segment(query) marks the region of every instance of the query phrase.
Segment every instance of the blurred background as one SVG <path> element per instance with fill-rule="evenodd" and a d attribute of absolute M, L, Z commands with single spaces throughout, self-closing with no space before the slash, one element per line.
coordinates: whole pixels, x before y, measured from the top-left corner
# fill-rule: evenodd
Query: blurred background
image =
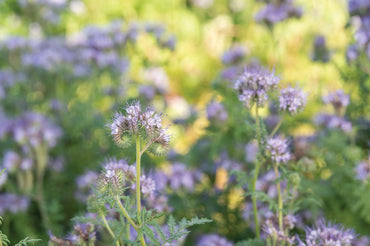
<path fill-rule="evenodd" d="M 370 195 L 369 176 L 359 177 L 356 167 L 367 160 L 370 147 L 369 65 L 370 49 L 370 5 L 367 1 L 325 0 L 321 1 L 305 0 L 132 0 L 128 1 L 112 0 L 0 0 L 0 154 L 4 171 L 0 177 L 0 215 L 4 217 L 3 230 L 13 242 L 27 236 L 44 239 L 41 245 L 46 245 L 48 234 L 65 235 L 73 226 L 72 217 L 86 213 L 86 198 L 99 170 L 107 158 L 125 159 L 130 163 L 134 163 L 133 149 L 121 149 L 114 145 L 107 127 L 115 113 L 133 99 L 138 99 L 144 105 L 153 105 L 157 112 L 164 112 L 171 136 L 171 150 L 162 157 L 143 156 L 143 163 L 145 172 L 152 173 L 163 170 L 173 176 L 175 171 L 169 171 L 174 165 L 180 174 L 189 173 L 189 178 L 181 185 L 168 186 L 166 195 L 170 209 L 177 217 L 198 215 L 214 219 L 212 224 L 197 227 L 186 240 L 186 245 L 193 245 L 203 233 L 218 233 L 234 243 L 254 236 L 245 196 L 231 171 L 249 169 L 253 161 L 250 142 L 255 136 L 250 111 L 241 104 L 231 86 L 246 65 L 262 66 L 274 71 L 281 78 L 280 87 L 298 84 L 308 95 L 306 109 L 295 117 L 279 116 L 273 106 L 266 105 L 262 113 L 267 129 L 271 130 L 280 117 L 284 118 L 280 131 L 291 138 L 291 143 L 301 180 L 300 192 L 305 198 L 294 211 L 309 213 L 307 217 L 301 216 L 313 223 L 320 216 L 354 229 L 359 236 L 370 236 Z M 350 98 L 349 104 L 339 113 L 323 102 L 322 97 L 335 90 L 343 90 Z M 318 113 L 336 114 L 346 120 L 351 127 L 329 127 L 318 124 Z M 303 232 L 303 227 L 296 229 L 296 233 Z"/>

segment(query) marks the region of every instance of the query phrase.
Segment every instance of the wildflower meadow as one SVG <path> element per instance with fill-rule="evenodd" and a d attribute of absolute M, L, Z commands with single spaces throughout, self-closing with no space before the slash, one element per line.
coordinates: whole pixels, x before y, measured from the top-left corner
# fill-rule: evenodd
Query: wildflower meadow
<path fill-rule="evenodd" d="M 370 0 L 63 0 L 0 0 L 0 246 L 44 245 L 49 246 L 293 246 L 370 246 Z"/>

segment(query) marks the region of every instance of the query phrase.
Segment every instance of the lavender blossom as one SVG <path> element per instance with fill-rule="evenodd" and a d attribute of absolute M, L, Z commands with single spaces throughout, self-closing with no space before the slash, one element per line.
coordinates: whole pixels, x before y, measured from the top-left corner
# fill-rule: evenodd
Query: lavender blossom
<path fill-rule="evenodd" d="M 258 107 L 263 107 L 268 99 L 267 93 L 272 90 L 276 88 L 278 83 L 279 83 L 280 79 L 273 74 L 263 68 L 247 67 L 239 78 L 235 81 L 234 85 L 234 89 L 236 89 L 240 100 L 249 108 L 255 103 L 256 103 Z"/>
<path fill-rule="evenodd" d="M 152 144 L 156 144 L 165 149 L 169 146 L 169 135 L 166 134 L 166 129 L 162 128 L 162 115 L 154 112 L 152 108 L 148 108 L 144 111 L 141 110 L 141 107 L 139 101 L 125 107 L 126 115 L 120 113 L 116 113 L 112 123 L 109 125 L 111 130 L 111 134 L 114 141 L 118 146 L 125 147 L 130 144 L 130 136 L 146 136 Z"/>
<path fill-rule="evenodd" d="M 95 186 L 98 179 L 98 175 L 97 173 L 92 171 L 89 171 L 84 174 L 78 177 L 76 181 L 78 190 L 77 191 L 75 194 L 75 196 L 78 200 L 82 202 L 86 202 L 88 197 L 91 195 L 91 188 L 93 188 Z"/>
<path fill-rule="evenodd" d="M 271 138 L 267 140 L 267 151 L 271 157 L 271 159 L 279 165 L 279 164 L 283 163 L 287 163 L 291 158 L 291 154 L 289 153 L 287 140 L 282 138 L 283 137 L 274 137 L 276 138 Z"/>
<path fill-rule="evenodd" d="M 356 236 L 352 230 L 344 228 L 338 225 L 333 225 L 322 220 L 318 222 L 317 226 L 314 228 L 306 228 L 306 237 L 304 242 L 300 241 L 300 245 L 305 246 L 328 245 L 334 245 L 351 246 Z"/>
<path fill-rule="evenodd" d="M 342 108 L 346 108 L 349 104 L 350 100 L 349 96 L 345 94 L 343 90 L 337 90 L 336 92 L 330 93 L 326 96 L 323 97 L 323 100 L 325 104 L 332 104 L 335 109 L 338 110 Z"/>
<path fill-rule="evenodd" d="M 269 170 L 269 171 L 258 179 L 256 183 L 256 190 L 261 191 L 268 195 L 269 197 L 274 199 L 277 198 L 278 192 L 277 194 L 276 182 L 276 178 L 275 174 L 273 170 Z M 283 192 L 287 185 L 287 182 L 284 180 L 285 181 L 281 181 L 281 188 Z"/>
<path fill-rule="evenodd" d="M 245 47 L 240 45 L 236 45 L 227 51 L 222 55 L 222 61 L 224 65 L 229 65 L 236 64 L 242 61 L 246 55 L 246 49 Z"/>
<path fill-rule="evenodd" d="M 283 110 L 289 111 L 290 114 L 293 115 L 302 110 L 306 103 L 306 96 L 304 92 L 303 91 L 296 88 L 292 88 L 291 86 L 288 87 L 281 90 L 281 94 L 279 98 L 280 109 Z"/>
<path fill-rule="evenodd" d="M 232 246 L 233 244 L 225 238 L 220 236 L 221 235 L 213 234 L 207 234 L 209 235 L 204 235 L 202 236 L 197 244 L 197 246 Z"/>
<path fill-rule="evenodd" d="M 273 25 L 286 19 L 291 18 L 300 18 L 302 14 L 302 10 L 300 8 L 293 6 L 293 5 L 290 0 L 279 4 L 270 3 L 268 4 L 256 14 L 255 19 L 257 22 L 261 23 L 265 23 L 268 25 Z"/>
<path fill-rule="evenodd" d="M 183 187 L 187 190 L 191 191 L 194 190 L 195 182 L 200 179 L 201 174 L 199 172 L 195 171 L 188 170 L 186 166 L 182 163 L 176 163 L 172 164 L 171 166 L 170 175 L 169 173 L 168 181 L 170 186 L 173 190 L 177 190 Z"/>
<path fill-rule="evenodd" d="M 21 157 L 15 152 L 10 150 L 6 151 L 4 156 L 3 163 L 4 168 L 9 172 L 13 172 L 17 170 L 22 161 Z"/>
<path fill-rule="evenodd" d="M 207 113 L 207 119 L 212 122 L 216 124 L 216 125 L 224 123 L 228 118 L 228 114 L 223 105 L 220 103 L 214 101 L 209 104 L 206 109 Z"/>
<path fill-rule="evenodd" d="M 352 123 L 341 117 L 325 114 L 319 114 L 315 117 L 314 121 L 317 125 L 331 129 L 339 129 L 345 132 L 350 132 L 352 129 Z"/>
<path fill-rule="evenodd" d="M 368 159 L 368 160 L 361 161 L 355 168 L 356 176 L 357 179 L 362 181 L 365 182 L 369 179 L 370 179 L 370 155 Z"/>
<path fill-rule="evenodd" d="M 23 212 L 23 211 L 27 210 L 30 202 L 28 198 L 26 197 L 16 195 L 14 194 L 7 193 L 3 194 L 0 194 L 0 215 L 4 215 L 6 212 L 15 213 Z"/>
<path fill-rule="evenodd" d="M 257 157 L 258 151 L 258 146 L 256 142 L 250 142 L 245 146 L 245 150 L 246 158 L 245 156 L 246 161 L 251 163 L 255 162 Z"/>

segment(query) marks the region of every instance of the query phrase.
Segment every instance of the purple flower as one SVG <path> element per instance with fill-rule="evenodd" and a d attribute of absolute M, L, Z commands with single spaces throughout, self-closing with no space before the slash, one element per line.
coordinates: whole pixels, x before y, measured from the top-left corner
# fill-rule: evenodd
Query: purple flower
<path fill-rule="evenodd" d="M 319 125 L 320 126 L 332 129 L 339 129 L 345 132 L 349 132 L 352 130 L 352 126 L 351 122 L 348 121 L 341 117 L 333 115 L 323 114 L 318 114 L 315 118 L 314 120 L 315 124 Z"/>
<path fill-rule="evenodd" d="M 339 109 L 347 107 L 350 101 L 350 99 L 348 95 L 343 92 L 345 91 L 341 90 L 337 90 L 337 91 L 330 93 L 326 96 L 323 97 L 323 100 L 325 104 L 332 104 L 335 109 L 339 110 Z"/>
<path fill-rule="evenodd" d="M 368 180 L 370 177 L 370 155 L 368 159 L 368 160 L 361 161 L 356 167 L 355 170 L 356 174 L 356 178 L 364 182 Z"/>
<path fill-rule="evenodd" d="M 274 74 L 263 68 L 257 67 L 247 67 L 239 78 L 235 81 L 234 85 L 234 89 L 236 89 L 240 100 L 249 108 L 255 103 L 260 107 L 264 106 L 264 105 L 268 99 L 267 93 L 271 90 L 276 88 L 280 80 L 279 77 L 275 76 Z"/>
<path fill-rule="evenodd" d="M 150 197 L 154 196 L 154 192 L 156 188 L 156 186 L 154 180 L 149 177 L 147 177 L 144 175 L 142 175 L 140 179 L 141 188 L 141 192 L 142 192 L 144 196 L 149 197 Z"/>
<path fill-rule="evenodd" d="M 221 235 L 213 234 L 207 234 L 209 235 L 204 235 L 202 236 L 197 244 L 197 246 L 232 246 L 233 244 L 225 238 L 220 236 Z"/>
<path fill-rule="evenodd" d="M 221 124 L 225 122 L 228 118 L 228 114 L 223 105 L 220 103 L 214 101 L 209 104 L 208 105 L 206 109 L 207 113 L 207 119 L 210 121 L 215 123 L 216 124 Z"/>
<path fill-rule="evenodd" d="M 170 173 L 168 179 L 169 184 L 170 186 L 173 190 L 177 190 L 181 188 L 185 188 L 185 189 L 190 191 L 194 190 L 195 182 L 200 179 L 201 174 L 199 172 L 190 170 L 182 163 L 175 163 L 171 166 Z"/>
<path fill-rule="evenodd" d="M 16 213 L 22 212 L 26 210 L 27 210 L 30 202 L 28 198 L 27 197 L 19 196 L 14 194 L 8 193 L 4 193 L 6 194 L 0 194 L 0 215 L 5 215 L 3 214 L 7 212 Z"/>
<path fill-rule="evenodd" d="M 255 162 L 256 158 L 257 158 L 258 150 L 258 146 L 256 142 L 250 142 L 245 146 L 245 150 L 246 158 L 245 158 L 247 162 L 251 162 L 251 163 Z"/>
<path fill-rule="evenodd" d="M 224 53 L 222 57 L 222 61 L 224 65 L 230 65 L 235 64 L 241 62 L 244 58 L 246 54 L 246 49 L 244 46 L 240 45 L 236 45 Z"/>
<path fill-rule="evenodd" d="M 112 123 L 109 126 L 111 130 L 111 134 L 115 143 L 119 146 L 124 147 L 130 144 L 130 137 L 139 135 L 146 136 L 151 143 L 161 147 L 164 149 L 168 148 L 170 137 L 166 134 L 166 129 L 162 127 L 162 114 L 155 113 L 152 108 L 148 108 L 144 111 L 141 110 L 141 107 L 139 101 L 125 107 L 126 114 L 124 115 L 121 113 L 116 113 Z"/>
<path fill-rule="evenodd" d="M 296 88 L 292 88 L 291 86 L 288 87 L 283 89 L 279 92 L 281 93 L 279 99 L 280 109 L 283 110 L 289 111 L 290 114 L 293 115 L 302 110 L 306 103 L 306 97 L 305 93 L 301 90 Z"/>
<path fill-rule="evenodd" d="M 271 159 L 279 165 L 279 164 L 283 163 L 287 163 L 291 158 L 291 154 L 289 153 L 287 140 L 282 138 L 283 137 L 274 137 L 276 138 L 271 138 L 267 140 L 267 151 L 271 157 Z"/>
<path fill-rule="evenodd" d="M 301 9 L 294 6 L 289 2 L 279 4 L 275 4 L 271 3 L 268 4 L 256 14 L 255 19 L 257 22 L 261 23 L 265 23 L 268 25 L 273 25 L 286 19 L 289 18 L 295 17 L 296 18 L 300 18 L 302 14 L 302 10 Z"/>
<path fill-rule="evenodd" d="M 324 220 L 320 220 L 315 228 L 306 228 L 306 237 L 304 242 L 300 241 L 301 245 L 307 246 L 326 245 L 334 245 L 351 246 L 356 236 L 352 230 L 344 228 L 338 225 L 333 225 L 330 223 L 327 224 Z"/>
<path fill-rule="evenodd" d="M 359 54 L 359 50 L 357 46 L 355 45 L 351 45 L 347 47 L 346 56 L 347 62 L 351 63 L 352 62 L 356 60 L 358 58 Z"/>
<path fill-rule="evenodd" d="M 22 161 L 21 157 L 15 152 L 10 150 L 7 150 L 4 156 L 3 163 L 4 168 L 9 172 L 13 172 L 17 170 L 18 169 L 20 164 Z"/>

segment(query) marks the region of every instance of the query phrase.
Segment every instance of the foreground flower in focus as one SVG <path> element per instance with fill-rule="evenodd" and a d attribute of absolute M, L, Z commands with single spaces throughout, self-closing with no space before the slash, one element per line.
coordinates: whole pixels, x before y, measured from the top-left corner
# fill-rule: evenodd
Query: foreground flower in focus
<path fill-rule="evenodd" d="M 305 246 L 328 245 L 333 245 L 350 246 L 355 238 L 354 232 L 350 229 L 346 229 L 338 225 L 331 225 L 330 223 L 326 224 L 324 221 L 320 221 L 316 227 L 317 228 L 306 228 L 306 238 L 303 242 L 299 240 L 299 246 Z"/>
<path fill-rule="evenodd" d="M 258 107 L 263 107 L 268 99 L 267 93 L 271 90 L 276 88 L 280 80 L 280 78 L 274 75 L 274 74 L 263 68 L 247 67 L 242 74 L 236 81 L 234 85 L 234 89 L 236 89 L 238 94 L 239 100 L 242 101 L 249 109 L 255 102 Z"/>

